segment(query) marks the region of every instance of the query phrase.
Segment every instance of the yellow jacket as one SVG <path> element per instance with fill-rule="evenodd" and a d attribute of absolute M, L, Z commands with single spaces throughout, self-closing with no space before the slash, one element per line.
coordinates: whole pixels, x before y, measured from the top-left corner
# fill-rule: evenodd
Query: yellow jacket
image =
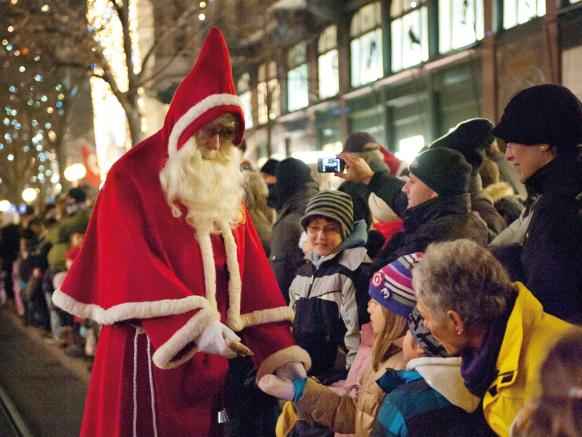
<path fill-rule="evenodd" d="M 520 410 L 539 391 L 539 367 L 543 362 L 548 351 L 564 332 L 571 328 L 570 324 L 544 312 L 541 304 L 521 282 L 515 282 L 519 293 L 509 319 L 497 360 L 498 375 L 485 394 L 483 401 L 483 407 L 485 419 L 494 432 L 501 436 L 509 436 L 509 428 Z"/>

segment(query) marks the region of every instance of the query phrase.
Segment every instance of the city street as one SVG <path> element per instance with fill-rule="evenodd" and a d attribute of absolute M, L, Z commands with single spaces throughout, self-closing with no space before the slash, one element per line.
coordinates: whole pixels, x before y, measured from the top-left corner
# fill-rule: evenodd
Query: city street
<path fill-rule="evenodd" d="M 32 436 L 39 437 L 61 436 L 75 436 L 79 434 L 89 376 L 87 364 L 81 360 L 68 357 L 58 346 L 47 343 L 40 330 L 30 327 L 24 327 L 21 320 L 6 308 L 1 308 L 0 313 L 0 389 L 3 394 L 2 399 L 6 396 L 22 422 Z M 12 430 L 9 417 L 10 411 L 5 408 L 5 400 L 1 399 L 4 408 L 0 409 L 0 437 L 18 435 Z"/>

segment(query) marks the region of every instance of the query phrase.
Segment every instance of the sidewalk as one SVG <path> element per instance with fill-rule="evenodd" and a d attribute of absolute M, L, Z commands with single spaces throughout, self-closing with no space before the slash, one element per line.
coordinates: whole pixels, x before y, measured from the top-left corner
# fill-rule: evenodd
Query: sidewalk
<path fill-rule="evenodd" d="M 58 437 L 78 435 L 81 426 L 90 375 L 88 364 L 85 360 L 69 357 L 57 344 L 47 343 L 45 331 L 32 327 L 25 327 L 22 322 L 9 306 L 0 308 L 0 385 L 18 417 L 34 437 Z M 0 435 L 5 435 L 0 428 Z"/>
<path fill-rule="evenodd" d="M 81 382 L 88 386 L 91 374 L 90 366 L 90 362 L 80 358 L 71 357 L 65 353 L 64 349 L 56 344 L 49 341 L 46 332 L 40 328 L 32 326 L 25 326 L 21 318 L 13 311 L 8 303 L 0 308 L 0 317 L 10 322 L 14 327 L 45 352 L 58 361 L 64 367 L 74 374 Z"/>

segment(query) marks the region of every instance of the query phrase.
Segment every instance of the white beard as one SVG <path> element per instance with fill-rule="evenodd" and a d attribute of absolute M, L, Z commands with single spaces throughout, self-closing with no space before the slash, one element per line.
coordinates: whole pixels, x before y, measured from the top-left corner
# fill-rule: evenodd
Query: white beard
<path fill-rule="evenodd" d="M 242 175 L 240 168 L 240 152 L 233 144 L 222 143 L 219 151 L 210 151 L 198 147 L 193 136 L 169 159 L 160 173 L 160 181 L 168 202 L 175 217 L 180 217 L 182 213 L 176 201 L 178 201 L 187 208 L 186 221 L 193 226 L 198 234 L 217 233 L 225 225 L 235 226 L 242 219 L 241 210 L 241 203 L 243 198 Z"/>

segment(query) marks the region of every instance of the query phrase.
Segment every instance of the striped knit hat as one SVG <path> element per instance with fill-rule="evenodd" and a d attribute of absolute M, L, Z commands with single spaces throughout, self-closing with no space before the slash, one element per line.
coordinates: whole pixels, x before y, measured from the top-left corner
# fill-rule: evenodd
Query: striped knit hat
<path fill-rule="evenodd" d="M 415 307 L 408 317 L 408 328 L 417 344 L 421 346 L 426 355 L 432 357 L 446 357 L 449 355 L 440 343 L 424 325 L 424 320 L 417 308 Z"/>
<path fill-rule="evenodd" d="M 402 256 L 382 268 L 373 275 L 369 286 L 369 295 L 379 303 L 395 313 L 407 318 L 415 306 L 417 300 L 415 291 L 412 284 L 412 268 L 419 262 L 424 254 L 420 252 Z"/>
<path fill-rule="evenodd" d="M 341 233 L 343 241 L 350 235 L 353 230 L 353 205 L 351 197 L 346 193 L 338 191 L 325 190 L 317 193 L 309 200 L 304 215 L 301 219 L 301 225 L 306 231 L 310 217 L 321 216 L 335 221 L 339 223 L 341 227 Z"/>

